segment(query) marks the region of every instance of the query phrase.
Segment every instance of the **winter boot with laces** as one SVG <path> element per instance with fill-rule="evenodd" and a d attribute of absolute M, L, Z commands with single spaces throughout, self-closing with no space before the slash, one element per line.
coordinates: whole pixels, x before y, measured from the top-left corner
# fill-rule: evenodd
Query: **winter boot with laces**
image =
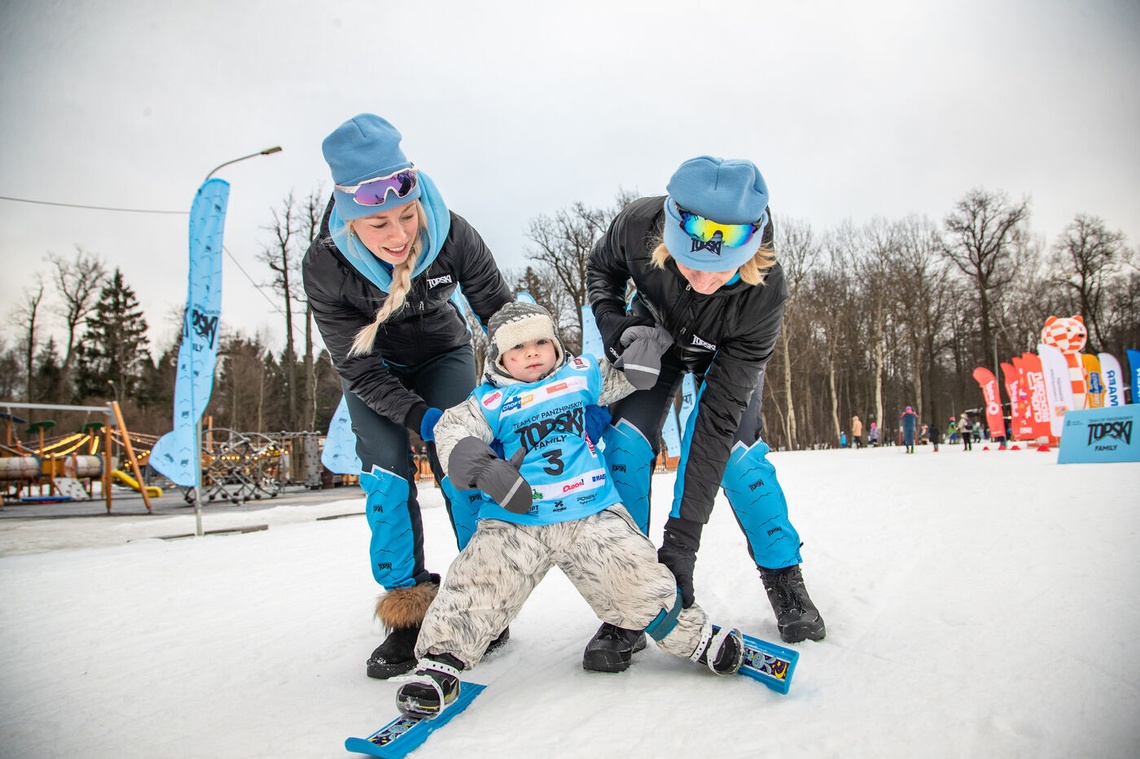
<path fill-rule="evenodd" d="M 646 637 L 644 631 L 624 629 L 609 623 L 603 623 L 585 649 L 583 659 L 583 668 L 590 671 L 609 672 L 621 672 L 627 669 L 631 662 L 633 653 L 643 650 L 646 646 Z"/>
<path fill-rule="evenodd" d="M 402 714 L 421 717 L 434 717 L 455 701 L 460 691 L 459 673 L 463 670 L 464 666 L 462 662 L 450 654 L 429 654 L 419 661 L 414 673 L 405 677 L 406 682 L 400 686 L 396 694 L 397 706 Z"/>
<path fill-rule="evenodd" d="M 706 627 L 706 632 L 691 659 L 699 664 L 707 665 L 711 671 L 718 675 L 731 675 L 738 671 L 742 663 L 745 649 L 741 633 L 735 629 L 710 627 Z"/>
<path fill-rule="evenodd" d="M 759 571 L 770 602 L 777 618 L 778 630 L 783 641 L 790 643 L 797 643 L 807 639 L 818 641 L 823 640 L 826 634 L 824 622 L 807 592 L 799 565 L 794 565 L 786 568 L 773 570 L 759 567 Z"/>

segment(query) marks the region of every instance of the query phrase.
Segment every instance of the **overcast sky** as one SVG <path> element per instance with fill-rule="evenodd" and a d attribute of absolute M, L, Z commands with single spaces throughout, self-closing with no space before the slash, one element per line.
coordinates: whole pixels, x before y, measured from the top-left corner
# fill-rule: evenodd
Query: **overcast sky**
<path fill-rule="evenodd" d="M 225 239 L 223 326 L 282 342 L 281 319 L 255 286 L 271 279 L 257 255 L 272 240 L 264 228 L 290 191 L 301 197 L 330 184 L 319 144 L 339 123 L 364 110 L 384 115 L 405 134 L 405 153 L 435 179 L 450 207 L 473 222 L 507 270 L 523 268 L 529 220 L 575 203 L 608 208 L 620 189 L 657 195 L 679 162 L 699 154 L 751 158 L 766 176 L 775 214 L 808 220 L 819 232 L 841 221 L 924 214 L 938 221 L 974 186 L 1031 199 L 1032 229 L 1050 244 L 1076 213 L 1092 213 L 1140 244 L 1140 2 L 1136 0 L 895 0 L 771 2 L 767 0 L 520 2 L 248 1 L 0 0 L 0 196 L 66 204 L 185 212 L 208 171 L 222 162 L 280 144 L 284 152 L 231 165 L 217 174 L 232 183 Z M 79 246 L 121 269 L 141 300 L 158 349 L 171 342 L 186 295 L 187 216 L 179 214 L 120 213 L 0 200 L 0 337 L 16 338 L 8 318 L 52 253 L 70 258 Z"/>

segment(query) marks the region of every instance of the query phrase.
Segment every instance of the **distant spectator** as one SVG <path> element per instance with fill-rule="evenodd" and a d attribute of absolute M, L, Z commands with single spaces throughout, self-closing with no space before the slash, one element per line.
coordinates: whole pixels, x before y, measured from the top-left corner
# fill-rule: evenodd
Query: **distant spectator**
<path fill-rule="evenodd" d="M 934 452 L 938 452 L 941 434 L 938 424 L 934 422 L 934 424 L 929 425 L 929 435 L 930 443 L 932 444 Z"/>
<path fill-rule="evenodd" d="M 957 424 L 957 428 L 963 444 L 963 450 L 966 451 L 972 450 L 973 436 L 974 431 L 972 423 L 967 412 L 963 411 Z"/>
<path fill-rule="evenodd" d="M 912 407 L 908 405 L 900 416 L 900 421 L 902 425 L 903 435 L 903 443 L 906 447 L 906 453 L 910 454 L 914 453 L 915 438 L 917 422 L 917 416 Z"/>
<path fill-rule="evenodd" d="M 869 443 L 871 447 L 877 447 L 879 439 L 879 429 L 876 422 L 871 422 L 869 430 Z"/>

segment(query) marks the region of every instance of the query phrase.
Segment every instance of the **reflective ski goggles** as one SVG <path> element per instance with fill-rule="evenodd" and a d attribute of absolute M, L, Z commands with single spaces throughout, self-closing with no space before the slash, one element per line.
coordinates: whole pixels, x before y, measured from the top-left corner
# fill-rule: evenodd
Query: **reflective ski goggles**
<path fill-rule="evenodd" d="M 716 235 L 720 235 L 719 241 L 724 245 L 730 247 L 738 247 L 748 242 L 751 238 L 762 226 L 758 223 L 736 224 L 722 224 L 688 211 L 678 205 L 676 207 L 681 219 L 681 227 L 689 237 L 704 243 L 715 241 Z"/>
<path fill-rule="evenodd" d="M 417 173 L 414 166 L 403 169 L 388 175 L 367 180 L 354 186 L 344 186 L 336 185 L 337 190 L 351 194 L 357 204 L 367 206 L 378 206 L 384 203 L 389 193 L 395 193 L 396 197 L 400 199 L 407 197 L 417 186 Z"/>

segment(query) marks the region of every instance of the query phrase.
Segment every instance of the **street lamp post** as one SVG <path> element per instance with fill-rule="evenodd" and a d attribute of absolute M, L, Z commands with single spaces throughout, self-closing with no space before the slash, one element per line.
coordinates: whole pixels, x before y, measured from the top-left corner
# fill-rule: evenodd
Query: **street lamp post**
<path fill-rule="evenodd" d="M 237 158 L 224 162 L 213 169 L 207 174 L 206 179 L 207 180 L 220 169 L 226 166 L 245 160 L 259 156 L 272 154 L 283 151 L 280 146 L 274 146 L 261 151 Z"/>
<path fill-rule="evenodd" d="M 195 450 L 194 463 L 195 497 L 194 501 L 195 507 L 196 533 L 198 537 L 203 535 L 201 515 L 201 508 L 203 489 L 202 464 L 201 456 L 202 452 L 202 419 L 205 409 L 194 409 L 196 418 L 195 427 Z M 260 151 L 223 162 L 211 170 L 206 176 L 204 183 L 209 180 L 216 172 L 224 167 L 255 157 L 274 154 L 282 151 L 281 146 L 274 146 Z M 194 373 L 192 365 L 194 357 L 193 350 L 190 354 L 191 370 L 191 377 Z M 191 400 L 194 396 L 194 388 L 190 387 Z M 210 367 L 211 375 L 215 367 Z"/>

